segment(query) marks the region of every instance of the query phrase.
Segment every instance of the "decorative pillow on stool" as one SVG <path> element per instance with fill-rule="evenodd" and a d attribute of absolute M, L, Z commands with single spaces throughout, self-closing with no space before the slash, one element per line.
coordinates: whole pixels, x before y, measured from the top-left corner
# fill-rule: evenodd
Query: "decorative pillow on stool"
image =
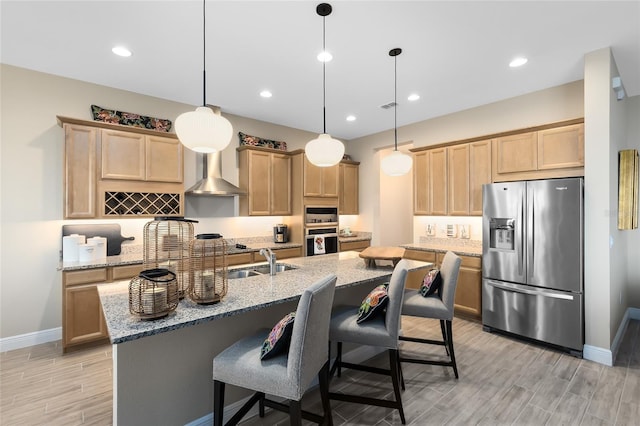
<path fill-rule="evenodd" d="M 272 329 L 262 345 L 260 358 L 263 360 L 271 358 L 287 350 L 289 346 L 291 338 L 295 316 L 295 312 L 291 312 L 281 319 Z"/>
<path fill-rule="evenodd" d="M 433 294 L 440 289 L 442 284 L 442 280 L 439 269 L 431 269 L 424 277 L 423 282 L 420 288 L 420 292 L 423 297 L 427 297 Z"/>
<path fill-rule="evenodd" d="M 362 302 L 358 312 L 357 324 L 374 317 L 376 315 L 383 312 L 389 300 L 388 293 L 388 288 L 389 282 L 378 286 L 373 289 Z"/>

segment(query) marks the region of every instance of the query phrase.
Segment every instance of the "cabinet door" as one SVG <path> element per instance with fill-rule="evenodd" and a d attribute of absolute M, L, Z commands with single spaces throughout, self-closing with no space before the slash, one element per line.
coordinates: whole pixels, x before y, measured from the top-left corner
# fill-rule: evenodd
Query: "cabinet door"
<path fill-rule="evenodd" d="M 429 181 L 430 199 L 430 214 L 435 215 L 447 215 L 447 153 L 446 148 L 437 148 L 429 151 L 430 155 Z"/>
<path fill-rule="evenodd" d="M 119 131 L 107 130 L 101 130 L 101 139 L 102 149 L 101 174 L 103 179 L 144 180 L 146 176 L 145 167 L 145 139 L 144 135 Z"/>
<path fill-rule="evenodd" d="M 95 284 L 89 284 L 69 287 L 64 289 L 64 308 L 63 343 L 64 347 L 94 341 L 109 337 L 102 311 L 97 289 Z"/>
<path fill-rule="evenodd" d="M 430 214 L 429 201 L 429 156 L 428 151 L 424 151 L 414 154 L 414 165 L 413 169 L 414 185 L 414 215 L 426 215 Z"/>
<path fill-rule="evenodd" d="M 481 258 L 477 257 L 461 256 L 462 261 L 460 269 L 454 302 L 454 307 L 457 312 L 479 318 L 481 317 L 482 310 L 481 295 L 481 283 L 482 279 L 481 266 Z"/>
<path fill-rule="evenodd" d="M 470 143 L 469 146 L 469 215 L 475 215 L 482 216 L 483 212 L 482 199 L 482 186 L 491 182 L 491 140 L 487 140 Z"/>
<path fill-rule="evenodd" d="M 584 128 L 583 124 L 573 125 L 539 131 L 538 136 L 537 166 L 539 170 L 550 169 L 580 167 L 584 167 Z"/>
<path fill-rule="evenodd" d="M 338 197 L 339 193 L 339 166 L 337 163 L 336 165 L 322 168 L 322 196 L 327 197 Z"/>
<path fill-rule="evenodd" d="M 148 181 L 163 182 L 183 182 L 183 146 L 177 139 L 146 135 L 145 141 L 145 178 Z"/>
<path fill-rule="evenodd" d="M 313 196 L 317 197 L 322 196 L 322 179 L 323 177 L 322 168 L 316 166 L 311 163 L 305 155 L 304 162 L 304 171 L 303 176 L 304 180 L 303 184 L 304 188 L 304 196 Z"/>
<path fill-rule="evenodd" d="M 339 166 L 340 193 L 339 200 L 339 214 L 354 215 L 359 213 L 358 199 L 359 195 L 358 181 L 359 177 L 358 173 L 359 169 L 358 165 L 342 163 Z"/>
<path fill-rule="evenodd" d="M 453 146 L 447 148 L 448 168 L 448 184 L 447 188 L 448 200 L 448 214 L 453 215 L 469 215 L 469 209 L 469 144 L 462 144 Z"/>
<path fill-rule="evenodd" d="M 271 163 L 270 152 L 250 151 L 248 164 L 249 184 L 249 192 L 248 196 L 249 208 L 249 215 L 270 215 L 270 204 L 271 194 L 270 173 Z"/>
<path fill-rule="evenodd" d="M 271 196 L 271 204 L 270 209 L 271 215 L 291 215 L 291 157 L 286 154 L 271 154 L 270 162 L 271 164 L 271 188 L 270 192 Z"/>
<path fill-rule="evenodd" d="M 495 153 L 496 157 L 495 166 L 495 172 L 498 174 L 514 173 L 537 170 L 538 157 L 537 140 L 537 132 L 530 132 L 528 133 L 518 134 L 495 139 Z"/>
<path fill-rule="evenodd" d="M 96 187 L 97 171 L 96 163 L 97 129 L 78 125 L 64 124 L 65 135 L 64 194 L 64 216 L 69 219 L 82 218 L 94 218 L 96 214 Z"/>

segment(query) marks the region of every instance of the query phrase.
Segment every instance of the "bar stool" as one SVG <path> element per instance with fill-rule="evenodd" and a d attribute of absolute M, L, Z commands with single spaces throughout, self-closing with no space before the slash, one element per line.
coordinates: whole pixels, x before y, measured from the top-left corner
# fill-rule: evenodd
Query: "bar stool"
<path fill-rule="evenodd" d="M 213 361 L 214 395 L 214 426 L 223 425 L 224 397 L 225 383 L 257 391 L 233 417 L 228 421 L 226 425 L 236 425 L 255 403 L 259 401 L 259 414 L 263 418 L 265 406 L 289 413 L 291 425 L 301 425 L 301 418 L 320 423 L 332 424 L 332 420 L 328 393 L 329 363 L 327 357 L 327 345 L 330 314 L 337 277 L 333 275 L 328 275 L 305 290 L 298 303 L 288 351 L 267 360 L 260 360 L 261 348 L 269 330 L 264 330 L 252 336 L 240 340 L 216 356 Z M 301 410 L 300 400 L 316 375 L 318 374 L 324 417 Z M 265 399 L 266 393 L 290 400 L 289 405 Z"/>
<path fill-rule="evenodd" d="M 396 400 L 377 399 L 365 396 L 330 392 L 328 396 L 332 399 L 356 403 L 388 407 L 398 409 L 403 425 L 405 420 L 400 391 L 401 374 L 398 351 L 398 342 L 400 319 L 407 269 L 407 260 L 400 260 L 394 268 L 388 287 L 388 303 L 386 307 L 386 312 L 359 324 L 357 322 L 358 306 L 339 307 L 332 313 L 329 332 L 329 340 L 337 342 L 337 356 L 331 369 L 330 378 L 337 369 L 339 377 L 343 367 L 372 373 L 390 375 Z M 343 342 L 382 347 L 388 349 L 390 369 L 384 369 L 362 365 L 349 363 L 342 361 L 342 346 Z"/>
<path fill-rule="evenodd" d="M 445 254 L 440 270 L 442 285 L 438 293 L 424 298 L 418 290 L 406 289 L 402 309 L 402 315 L 430 318 L 439 320 L 443 337 L 443 341 L 401 335 L 399 340 L 445 346 L 445 351 L 449 357 L 449 361 L 431 360 L 419 358 L 411 358 L 400 356 L 400 362 L 448 366 L 453 368 L 456 380 L 458 377 L 458 373 L 453 345 L 452 324 L 454 312 L 454 301 L 461 261 L 460 257 L 450 251 Z"/>

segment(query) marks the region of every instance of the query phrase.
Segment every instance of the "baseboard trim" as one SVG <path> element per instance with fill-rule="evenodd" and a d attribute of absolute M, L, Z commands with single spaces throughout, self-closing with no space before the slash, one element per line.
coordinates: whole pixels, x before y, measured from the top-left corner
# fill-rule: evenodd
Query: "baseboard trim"
<path fill-rule="evenodd" d="M 629 319 L 640 320 L 640 308 L 629 308 L 628 307 L 627 312 L 629 315 Z"/>
<path fill-rule="evenodd" d="M 584 345 L 583 354 L 583 358 L 589 360 L 603 364 L 608 366 L 612 366 L 616 356 L 630 320 L 640 320 L 640 308 L 636 308 L 628 307 L 618 328 L 615 336 L 612 342 L 610 350 L 589 345 Z"/>
<path fill-rule="evenodd" d="M 612 361 L 613 359 L 612 352 L 609 350 L 594 346 L 588 345 L 584 345 L 583 352 L 583 359 L 585 359 L 609 366 L 612 366 Z"/>
<path fill-rule="evenodd" d="M 368 346 L 360 346 L 342 355 L 345 362 L 357 363 L 361 363 L 386 350 L 385 348 Z M 224 407 L 224 418 L 228 419 L 236 413 L 237 411 L 252 396 L 250 396 Z M 185 425 L 186 426 L 200 426 L 211 425 L 213 422 L 213 413 L 210 413 Z M 257 405 L 251 409 L 243 419 L 245 420 L 258 415 L 258 409 Z M 272 396 L 267 396 L 271 399 L 281 402 L 284 400 Z M 312 384 L 311 387 L 317 386 L 317 377 Z"/>
<path fill-rule="evenodd" d="M 50 342 L 62 339 L 62 328 L 60 327 L 19 335 L 0 339 L 0 352 L 4 352 Z"/>

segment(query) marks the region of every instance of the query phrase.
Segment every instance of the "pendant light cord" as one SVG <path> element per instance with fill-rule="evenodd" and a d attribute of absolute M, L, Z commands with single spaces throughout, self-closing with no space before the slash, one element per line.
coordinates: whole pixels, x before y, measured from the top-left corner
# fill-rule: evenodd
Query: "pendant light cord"
<path fill-rule="evenodd" d="M 326 134 L 326 59 L 323 62 L 323 134 Z M 326 54 L 326 27 L 325 29 L 326 18 L 327 17 L 323 16 L 323 54 Z"/>
<path fill-rule="evenodd" d="M 203 106 L 206 106 L 206 0 L 203 0 Z"/>
<path fill-rule="evenodd" d="M 395 151 L 397 151 L 398 150 L 397 145 L 397 110 L 398 106 L 397 101 L 397 56 L 398 55 L 394 56 L 394 105 L 394 131 Z"/>

